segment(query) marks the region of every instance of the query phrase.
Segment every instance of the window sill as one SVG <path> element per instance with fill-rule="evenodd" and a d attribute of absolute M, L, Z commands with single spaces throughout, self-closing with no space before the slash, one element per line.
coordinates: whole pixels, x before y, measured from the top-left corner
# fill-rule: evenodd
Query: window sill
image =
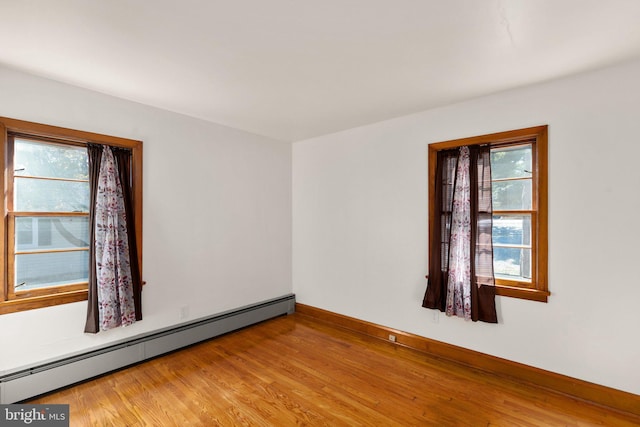
<path fill-rule="evenodd" d="M 496 295 L 511 297 L 541 302 L 547 302 L 550 292 L 536 289 L 531 289 L 516 287 L 512 287 L 503 285 L 495 284 L 496 291 Z"/>
<path fill-rule="evenodd" d="M 12 313 L 51 306 L 70 303 L 87 300 L 88 291 L 84 289 L 50 295 L 35 297 L 17 299 L 1 302 L 0 303 L 0 314 Z"/>
<path fill-rule="evenodd" d="M 530 289 L 518 287 L 509 286 L 501 284 L 495 284 L 496 291 L 496 295 L 516 298 L 529 300 L 533 301 L 544 302 L 548 302 L 548 297 L 552 294 L 548 291 L 544 291 L 536 289 Z M 425 277 L 428 281 L 429 277 L 430 276 L 426 275 Z"/>

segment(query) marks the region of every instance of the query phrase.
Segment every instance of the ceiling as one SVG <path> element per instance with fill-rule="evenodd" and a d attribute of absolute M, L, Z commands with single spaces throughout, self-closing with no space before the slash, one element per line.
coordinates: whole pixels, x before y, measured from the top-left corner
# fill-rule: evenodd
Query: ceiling
<path fill-rule="evenodd" d="M 640 0 L 153 0 L 0 0 L 0 64 L 63 82 L 286 141 L 295 141 L 400 116 L 503 90 L 544 81 L 640 57 Z"/>

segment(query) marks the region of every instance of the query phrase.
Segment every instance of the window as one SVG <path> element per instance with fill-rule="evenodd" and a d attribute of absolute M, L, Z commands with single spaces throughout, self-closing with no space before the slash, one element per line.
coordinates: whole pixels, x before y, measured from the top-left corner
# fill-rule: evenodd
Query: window
<path fill-rule="evenodd" d="M 549 295 L 547 281 L 547 126 L 529 128 L 437 143 L 429 144 L 429 195 L 430 207 L 435 204 L 435 176 L 437 152 L 441 150 L 470 145 L 489 145 L 491 149 L 491 179 L 492 183 L 494 270 L 496 286 L 496 294 L 500 295 L 546 302 Z M 430 234 L 433 227 L 433 213 L 430 209 L 429 220 Z"/>
<path fill-rule="evenodd" d="M 29 296 L 86 288 L 88 277 L 89 225 L 88 221 L 89 203 L 88 162 L 86 149 L 74 145 L 56 144 L 8 134 L 8 149 L 10 166 L 7 172 L 12 182 L 13 197 L 7 199 L 8 223 L 8 265 L 7 286 L 10 299 L 20 295 Z"/>
<path fill-rule="evenodd" d="M 5 168 L 4 176 L 0 176 L 5 193 L 3 227 L 0 227 L 1 286 L 0 314 L 78 301 L 86 300 L 89 264 L 89 216 L 90 196 L 88 158 L 86 144 L 90 142 L 128 148 L 132 149 L 132 164 L 131 183 L 135 208 L 134 216 L 138 245 L 138 261 L 141 266 L 141 202 L 142 143 L 137 141 L 31 123 L 12 119 L 0 118 L 0 159 Z"/>

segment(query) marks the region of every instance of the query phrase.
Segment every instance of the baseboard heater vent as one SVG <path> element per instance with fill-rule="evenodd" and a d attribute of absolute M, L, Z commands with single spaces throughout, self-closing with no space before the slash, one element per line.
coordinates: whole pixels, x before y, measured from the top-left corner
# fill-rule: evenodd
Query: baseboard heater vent
<path fill-rule="evenodd" d="M 282 297 L 247 306 L 133 338 L 98 349 L 18 371 L 0 377 L 0 403 L 4 404 L 17 402 L 104 374 L 175 350 L 285 314 L 292 314 L 295 310 L 295 295 L 291 294 Z"/>

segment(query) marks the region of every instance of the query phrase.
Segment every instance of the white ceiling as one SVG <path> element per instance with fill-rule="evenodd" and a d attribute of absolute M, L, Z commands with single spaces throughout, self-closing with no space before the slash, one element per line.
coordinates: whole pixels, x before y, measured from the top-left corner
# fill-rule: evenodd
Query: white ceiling
<path fill-rule="evenodd" d="M 498 91 L 547 80 L 640 57 L 640 0 L 148 0 L 0 0 L 0 64 L 71 84 L 286 141 L 299 140 L 407 114 Z"/>

